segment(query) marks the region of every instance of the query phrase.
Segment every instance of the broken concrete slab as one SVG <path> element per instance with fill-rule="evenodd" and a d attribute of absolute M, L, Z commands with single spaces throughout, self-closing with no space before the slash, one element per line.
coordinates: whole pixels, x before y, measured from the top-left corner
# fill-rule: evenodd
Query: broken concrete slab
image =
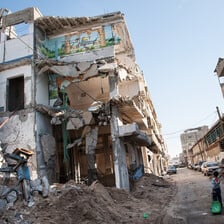
<path fill-rule="evenodd" d="M 77 130 L 82 127 L 84 126 L 84 120 L 83 120 L 79 118 L 70 118 L 67 123 L 67 125 L 66 129 L 69 130 Z"/>
<path fill-rule="evenodd" d="M 0 215 L 1 217 L 6 209 L 7 205 L 7 201 L 4 199 L 0 199 Z"/>
<path fill-rule="evenodd" d="M 11 190 L 10 194 L 9 192 L 6 198 L 7 202 L 10 203 L 10 206 L 13 206 L 15 202 L 18 198 L 17 196 L 17 192 L 13 190 L 12 192 Z"/>

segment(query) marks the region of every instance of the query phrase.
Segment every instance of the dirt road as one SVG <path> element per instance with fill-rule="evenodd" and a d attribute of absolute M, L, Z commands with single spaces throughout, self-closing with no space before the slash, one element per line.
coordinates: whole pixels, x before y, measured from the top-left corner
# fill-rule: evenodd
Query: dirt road
<path fill-rule="evenodd" d="M 179 169 L 176 175 L 172 175 L 172 177 L 176 183 L 178 189 L 176 195 L 166 208 L 165 207 L 164 215 L 158 218 L 157 223 L 160 224 L 224 224 L 224 212 L 220 215 L 212 215 L 210 211 L 211 197 L 211 184 L 209 178 L 205 176 L 200 172 L 192 170 L 185 168 L 181 168 L 183 169 Z M 222 184 L 222 195 L 224 199 L 224 181 Z"/>

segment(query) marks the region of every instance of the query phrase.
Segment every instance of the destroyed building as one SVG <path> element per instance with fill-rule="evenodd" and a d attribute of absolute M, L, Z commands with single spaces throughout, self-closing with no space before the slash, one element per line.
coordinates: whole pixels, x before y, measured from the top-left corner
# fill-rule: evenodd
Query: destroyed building
<path fill-rule="evenodd" d="M 121 12 L 117 12 L 93 17 L 69 17 L 43 16 L 37 8 L 28 8 L 23 10 L 12 13 L 7 9 L 0 9 L 0 141 L 6 145 L 6 151 L 11 152 L 16 148 L 25 148 L 34 152 L 29 164 L 32 178 L 47 175 L 50 182 L 65 182 L 70 179 L 74 179 L 78 183 L 87 180 L 89 184 L 97 178 L 105 185 L 126 189 L 130 188 L 129 179 L 137 168 L 144 167 L 144 172 L 159 175 L 166 169 L 167 161 L 167 150 L 161 132 L 161 128 L 142 72 L 136 63 L 134 50 L 125 21 L 124 16 Z"/>

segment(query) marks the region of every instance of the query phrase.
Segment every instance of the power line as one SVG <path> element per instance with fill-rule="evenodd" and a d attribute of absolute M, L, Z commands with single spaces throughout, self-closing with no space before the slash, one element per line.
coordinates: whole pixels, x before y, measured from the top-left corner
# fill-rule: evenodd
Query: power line
<path fill-rule="evenodd" d="M 212 115 L 216 114 L 217 117 L 217 113 L 218 112 L 214 111 L 208 115 L 204 118 L 196 122 L 195 124 L 191 125 L 191 127 L 196 126 L 202 122 L 202 121 L 207 120 L 207 118 L 211 116 Z M 173 135 L 183 133 L 186 129 L 187 128 L 183 129 L 167 133 L 163 134 L 165 136 Z"/>

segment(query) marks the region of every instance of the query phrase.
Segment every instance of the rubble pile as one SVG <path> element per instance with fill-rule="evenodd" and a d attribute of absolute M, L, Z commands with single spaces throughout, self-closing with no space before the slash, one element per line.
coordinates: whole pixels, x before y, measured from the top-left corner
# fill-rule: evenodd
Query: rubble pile
<path fill-rule="evenodd" d="M 65 224 L 80 223 L 84 224 L 91 223 L 105 223 L 109 224 L 126 223 L 146 223 L 146 221 L 150 223 L 155 223 L 165 205 L 167 205 L 172 198 L 176 191 L 176 187 L 172 180 L 158 177 L 151 174 L 149 175 L 145 174 L 139 181 L 133 183 L 131 193 L 125 190 L 112 187 L 104 187 L 100 182 L 96 181 L 90 186 L 82 185 L 78 185 L 72 180 L 64 184 L 57 184 L 51 185 L 49 196 L 44 198 L 37 192 L 33 195 L 34 205 L 31 207 L 26 206 L 22 200 L 17 200 L 14 205 L 4 212 L 0 219 L 0 223 L 6 224 L 11 223 L 30 224 L 49 223 L 47 224 L 60 223 L 67 223 Z"/>

